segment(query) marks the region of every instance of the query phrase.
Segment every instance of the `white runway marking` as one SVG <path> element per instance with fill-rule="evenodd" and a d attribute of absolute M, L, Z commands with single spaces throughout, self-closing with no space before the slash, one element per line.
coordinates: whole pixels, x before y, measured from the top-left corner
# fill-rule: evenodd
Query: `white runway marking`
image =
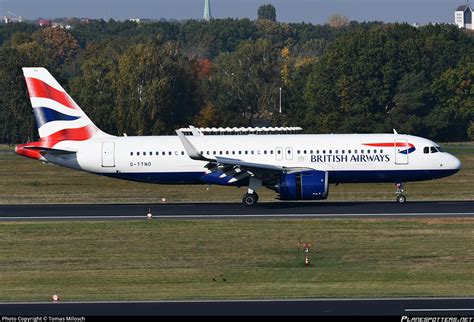
<path fill-rule="evenodd" d="M 432 312 L 453 311 L 474 311 L 474 308 L 431 308 L 429 309 L 405 309 L 406 312 Z"/>
<path fill-rule="evenodd" d="M 282 214 L 252 214 L 230 215 L 161 215 L 154 212 L 154 219 L 209 219 L 230 218 L 234 219 L 253 218 L 334 218 L 357 217 L 369 218 L 372 217 L 446 217 L 469 216 L 474 216 L 474 212 L 464 212 L 462 213 L 387 213 L 365 214 Z M 108 216 L 100 215 L 96 216 L 90 215 L 92 216 L 24 216 L 0 217 L 0 221 L 15 220 L 41 220 L 82 219 L 92 219 L 96 220 L 109 219 L 146 219 L 146 215 L 114 216 Z"/>

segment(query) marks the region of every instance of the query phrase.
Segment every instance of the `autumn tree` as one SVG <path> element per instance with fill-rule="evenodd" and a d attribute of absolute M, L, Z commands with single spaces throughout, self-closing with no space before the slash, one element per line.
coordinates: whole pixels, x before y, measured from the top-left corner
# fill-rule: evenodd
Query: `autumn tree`
<path fill-rule="evenodd" d="M 48 27 L 35 32 L 32 36 L 33 40 L 47 51 L 48 55 L 51 59 L 54 67 L 59 67 L 60 65 L 73 59 L 76 55 L 78 53 L 79 47 L 77 40 L 68 32 L 60 28 L 56 28 Z"/>
<path fill-rule="evenodd" d="M 340 28 L 349 25 L 349 19 L 345 16 L 339 14 L 335 14 L 331 16 L 330 16 L 327 23 L 328 23 L 329 26 L 333 28 Z"/>

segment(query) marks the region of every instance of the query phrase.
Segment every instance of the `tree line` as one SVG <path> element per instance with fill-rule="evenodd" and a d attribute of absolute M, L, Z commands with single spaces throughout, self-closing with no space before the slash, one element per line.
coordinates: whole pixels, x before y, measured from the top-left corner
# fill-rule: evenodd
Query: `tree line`
<path fill-rule="evenodd" d="M 218 19 L 207 22 L 199 21 L 141 23 L 97 20 L 86 24 L 73 20 L 71 29 L 40 27 L 24 23 L 0 25 L 0 143 L 15 143 L 36 139 L 37 133 L 21 68 L 25 66 L 45 66 L 54 75 L 99 128 L 111 134 L 146 135 L 172 134 L 174 129 L 191 124 L 199 126 L 302 126 L 307 133 L 360 133 L 396 131 L 443 141 L 474 140 L 474 94 L 472 81 L 474 72 L 474 34 L 450 25 L 429 25 L 417 28 L 406 24 L 386 24 L 379 22 L 357 23 L 338 18 L 335 24 L 316 25 L 305 23 L 279 23 L 272 8 L 262 8 L 258 20 L 240 19 Z M 282 111 L 280 115 L 280 87 Z"/>

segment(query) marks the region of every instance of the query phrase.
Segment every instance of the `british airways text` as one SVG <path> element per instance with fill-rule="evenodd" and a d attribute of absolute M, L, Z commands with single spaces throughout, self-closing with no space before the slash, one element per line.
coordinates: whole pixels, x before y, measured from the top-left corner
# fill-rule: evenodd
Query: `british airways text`
<path fill-rule="evenodd" d="M 390 156 L 387 154 L 381 154 L 365 155 L 361 154 L 359 155 L 311 155 L 311 162 L 322 163 L 332 163 L 345 162 L 358 163 L 379 162 L 390 162 Z"/>

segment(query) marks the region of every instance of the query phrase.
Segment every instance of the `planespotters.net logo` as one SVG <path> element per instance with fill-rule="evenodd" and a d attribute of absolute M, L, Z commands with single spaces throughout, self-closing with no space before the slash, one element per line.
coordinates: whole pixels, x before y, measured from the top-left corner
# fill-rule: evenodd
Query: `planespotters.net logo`
<path fill-rule="evenodd" d="M 401 321 L 402 322 L 474 322 L 474 317 L 414 317 L 402 316 Z"/>

